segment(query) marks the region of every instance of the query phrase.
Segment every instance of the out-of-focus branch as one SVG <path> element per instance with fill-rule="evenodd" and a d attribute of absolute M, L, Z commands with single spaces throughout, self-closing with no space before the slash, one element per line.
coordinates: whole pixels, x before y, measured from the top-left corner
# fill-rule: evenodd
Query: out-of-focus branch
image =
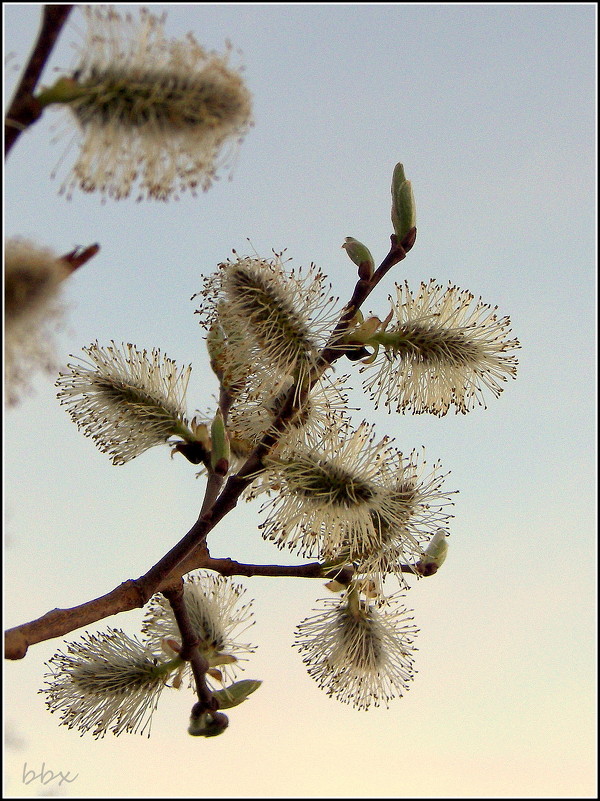
<path fill-rule="evenodd" d="M 62 261 L 68 264 L 72 272 L 73 272 L 84 264 L 99 252 L 100 247 L 97 243 L 84 248 L 79 247 L 60 257 Z"/>
<path fill-rule="evenodd" d="M 42 14 L 41 29 L 28 63 L 24 70 L 5 118 L 5 156 L 8 154 L 22 132 L 40 118 L 43 109 L 39 102 L 34 98 L 33 93 L 58 37 L 73 7 L 72 5 L 45 5 Z"/>

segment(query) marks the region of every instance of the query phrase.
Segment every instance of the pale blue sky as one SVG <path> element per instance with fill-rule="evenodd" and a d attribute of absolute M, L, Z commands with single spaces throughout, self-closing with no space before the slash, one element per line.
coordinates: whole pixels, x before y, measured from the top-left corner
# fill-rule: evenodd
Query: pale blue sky
<path fill-rule="evenodd" d="M 346 300 L 355 272 L 341 245 L 347 235 L 359 238 L 381 261 L 389 245 L 389 186 L 394 165 L 401 160 L 416 193 L 418 236 L 416 247 L 365 305 L 383 314 L 394 280 L 453 282 L 508 314 L 521 345 L 519 374 L 499 398 L 465 416 L 388 416 L 355 391 L 352 404 L 405 451 L 424 444 L 429 462 L 440 460 L 457 495 L 448 560 L 437 577 L 415 583 L 407 596 L 420 632 L 413 687 L 386 710 L 359 712 L 324 696 L 290 647 L 295 627 L 326 592 L 318 581 L 247 579 L 258 617 L 252 639 L 260 647 L 244 673 L 265 680 L 258 694 L 231 714 L 229 731 L 210 742 L 187 737 L 190 693 L 163 693 L 150 740 L 133 735 L 96 741 L 59 727 L 37 694 L 46 661 L 61 642 L 33 646 L 24 662 L 6 664 L 5 721 L 20 743 L 6 751 L 5 793 L 26 796 L 43 790 L 22 784 L 23 763 L 79 774 L 66 794 L 87 796 L 498 796 L 593 796 L 595 791 L 596 419 L 595 343 L 596 265 L 596 10 L 593 4 L 565 5 L 174 5 L 154 7 L 168 12 L 167 33 L 176 38 L 191 30 L 205 47 L 222 50 L 228 38 L 238 50 L 254 100 L 255 125 L 240 149 L 231 182 L 226 176 L 206 194 L 166 204 L 101 203 L 98 196 L 58 197 L 60 181 L 74 160 L 75 143 L 54 180 L 49 177 L 73 138 L 61 114 L 50 114 L 19 140 L 6 166 L 6 235 L 26 235 L 61 252 L 98 241 L 102 251 L 70 280 L 68 329 L 59 340 L 61 361 L 96 339 L 159 347 L 180 364 L 193 363 L 189 408 L 207 409 L 214 389 L 191 296 L 201 288 L 201 278 L 235 250 L 262 254 L 285 248 L 296 266 L 314 262 L 329 275 L 335 294 Z M 192 466 L 156 448 L 123 467 L 115 467 L 76 428 L 56 400 L 52 379 L 38 378 L 34 395 L 5 416 L 5 614 L 9 626 L 29 620 L 56 606 L 76 605 L 146 571 L 195 522 L 203 490 Z M 246 505 L 219 526 L 210 540 L 212 554 L 257 562 L 284 562 L 287 556 L 259 538 L 256 507 Z M 5 5 L 8 95 L 37 31 L 40 6 Z M 76 9 L 66 27 L 44 79 L 74 62 L 73 43 L 82 44 L 83 18 Z M 134 633 L 141 612 L 106 621 Z"/>

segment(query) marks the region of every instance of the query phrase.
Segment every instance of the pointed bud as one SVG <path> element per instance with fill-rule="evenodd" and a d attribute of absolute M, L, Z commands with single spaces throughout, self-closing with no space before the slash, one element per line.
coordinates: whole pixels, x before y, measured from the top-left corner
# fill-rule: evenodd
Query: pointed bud
<path fill-rule="evenodd" d="M 162 649 L 166 654 L 171 655 L 171 653 L 179 654 L 181 651 L 181 645 L 179 641 L 171 637 L 163 637 L 161 641 Z"/>
<path fill-rule="evenodd" d="M 190 423 L 190 428 L 197 442 L 201 443 L 206 450 L 210 452 L 211 446 L 211 439 L 208 430 L 208 425 L 195 416 Z"/>
<path fill-rule="evenodd" d="M 240 704 L 248 698 L 250 694 L 256 691 L 263 682 L 260 680 L 241 680 L 220 691 L 213 691 L 213 697 L 218 700 L 220 709 L 226 709 L 234 707 Z"/>
<path fill-rule="evenodd" d="M 207 671 L 207 675 L 208 675 L 212 678 L 222 683 L 223 681 L 223 675 L 221 671 L 216 668 L 209 668 Z"/>
<path fill-rule="evenodd" d="M 440 528 L 435 533 L 428 544 L 421 558 L 415 566 L 418 573 L 424 576 L 434 575 L 446 559 L 448 548 L 446 532 Z"/>
<path fill-rule="evenodd" d="M 391 192 L 392 194 L 392 205 L 391 218 L 395 233 L 400 244 L 416 224 L 416 212 L 414 199 L 411 182 L 406 179 L 403 166 L 400 162 L 394 169 Z"/>
<path fill-rule="evenodd" d="M 219 665 L 235 664 L 238 660 L 234 655 L 219 652 L 209 657 L 209 664 L 213 667 Z"/>
<path fill-rule="evenodd" d="M 354 342 L 359 342 L 363 344 L 367 343 L 382 326 L 382 322 L 378 317 L 374 316 L 368 318 L 352 329 L 348 331 L 345 338 L 347 341 Z"/>
<path fill-rule="evenodd" d="M 334 579 L 328 582 L 324 585 L 328 590 L 334 593 L 338 593 L 346 590 L 347 589 L 346 585 Z"/>
<path fill-rule="evenodd" d="M 394 169 L 392 187 L 393 192 L 395 186 L 400 186 L 403 182 L 407 180 L 406 177 L 403 165 L 402 163 L 397 163 Z"/>
<path fill-rule="evenodd" d="M 357 240 L 351 237 L 346 237 L 342 248 L 346 250 L 352 262 L 359 267 L 359 277 L 367 281 L 373 274 L 375 267 L 374 259 L 368 248 L 363 244 Z"/>
<path fill-rule="evenodd" d="M 42 87 L 36 99 L 42 107 L 55 103 L 70 103 L 86 95 L 86 89 L 81 87 L 74 78 L 64 76 L 58 79 L 52 87 Z"/>
<path fill-rule="evenodd" d="M 380 328 L 382 324 L 381 320 L 377 317 L 370 317 L 354 327 L 350 327 L 339 343 L 350 346 L 345 355 L 349 360 L 354 361 L 367 359 L 366 363 L 370 363 L 376 356 L 378 351 L 379 345 L 370 341 Z M 370 345 L 376 348 L 374 352 L 368 351 L 364 345 Z"/>
<path fill-rule="evenodd" d="M 219 408 L 211 425 L 211 442 L 212 446 L 211 455 L 211 464 L 214 471 L 225 476 L 229 466 L 230 453 L 228 437 L 224 422 L 223 416 Z"/>

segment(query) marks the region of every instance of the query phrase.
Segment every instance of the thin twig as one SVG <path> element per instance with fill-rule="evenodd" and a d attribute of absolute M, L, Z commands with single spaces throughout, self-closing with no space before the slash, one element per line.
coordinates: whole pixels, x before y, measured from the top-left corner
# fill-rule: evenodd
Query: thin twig
<path fill-rule="evenodd" d="M 198 701 L 193 707 L 191 714 L 192 719 L 197 720 L 208 714 L 213 735 L 227 728 L 229 721 L 227 716 L 223 713 L 218 711 L 219 703 L 208 686 L 206 676 L 209 666 L 207 659 L 201 654 L 199 648 L 200 641 L 193 628 L 184 600 L 183 582 L 179 582 L 179 587 L 163 591 L 170 604 L 181 635 L 182 645 L 178 655 L 183 659 L 189 661 L 194 676 Z"/>
<path fill-rule="evenodd" d="M 398 243 L 396 235 L 392 233 L 390 251 L 381 264 L 369 279 L 360 278 L 355 287 L 352 297 L 346 306 L 337 324 L 320 356 L 321 371 L 329 366 L 343 354 L 343 350 L 336 348 L 336 344 L 346 331 L 349 324 L 361 306 L 377 285 L 395 264 L 404 259 L 415 243 L 417 230 L 412 228 L 402 242 Z"/>
<path fill-rule="evenodd" d="M 42 113 L 43 109 L 39 102 L 34 98 L 33 93 L 58 37 L 73 7 L 72 5 L 45 5 L 42 14 L 41 29 L 28 63 L 24 70 L 5 118 L 5 156 L 7 156 L 22 132 L 39 119 Z"/>
<path fill-rule="evenodd" d="M 182 640 L 182 647 L 177 656 L 190 662 L 196 684 L 199 701 L 203 704 L 207 711 L 216 708 L 215 700 L 206 682 L 206 673 L 209 667 L 208 660 L 197 650 L 200 641 L 193 628 L 184 600 L 183 582 L 181 580 L 176 588 L 163 591 L 163 595 L 167 598 L 172 609 Z"/>
<path fill-rule="evenodd" d="M 249 577 L 257 576 L 334 579 L 343 584 L 348 584 L 352 578 L 354 570 L 350 565 L 346 565 L 329 569 L 325 569 L 322 563 L 315 562 L 299 565 L 266 565 L 246 564 L 238 562 L 229 558 L 217 558 L 207 557 L 204 561 L 202 568 L 213 570 L 224 576 L 232 576 L 237 575 Z M 415 575 L 416 569 L 413 565 L 402 564 L 397 567 L 402 572 Z M 429 575 L 429 573 L 422 573 L 422 575 Z"/>

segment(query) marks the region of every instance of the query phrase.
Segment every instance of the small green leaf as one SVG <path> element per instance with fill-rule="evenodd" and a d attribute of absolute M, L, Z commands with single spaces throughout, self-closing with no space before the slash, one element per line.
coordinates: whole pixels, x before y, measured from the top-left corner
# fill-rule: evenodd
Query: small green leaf
<path fill-rule="evenodd" d="M 213 696 L 218 700 L 221 709 L 226 709 L 234 707 L 238 705 L 247 699 L 249 695 L 259 688 L 262 683 L 262 680 L 241 680 L 222 690 L 213 692 Z"/>

